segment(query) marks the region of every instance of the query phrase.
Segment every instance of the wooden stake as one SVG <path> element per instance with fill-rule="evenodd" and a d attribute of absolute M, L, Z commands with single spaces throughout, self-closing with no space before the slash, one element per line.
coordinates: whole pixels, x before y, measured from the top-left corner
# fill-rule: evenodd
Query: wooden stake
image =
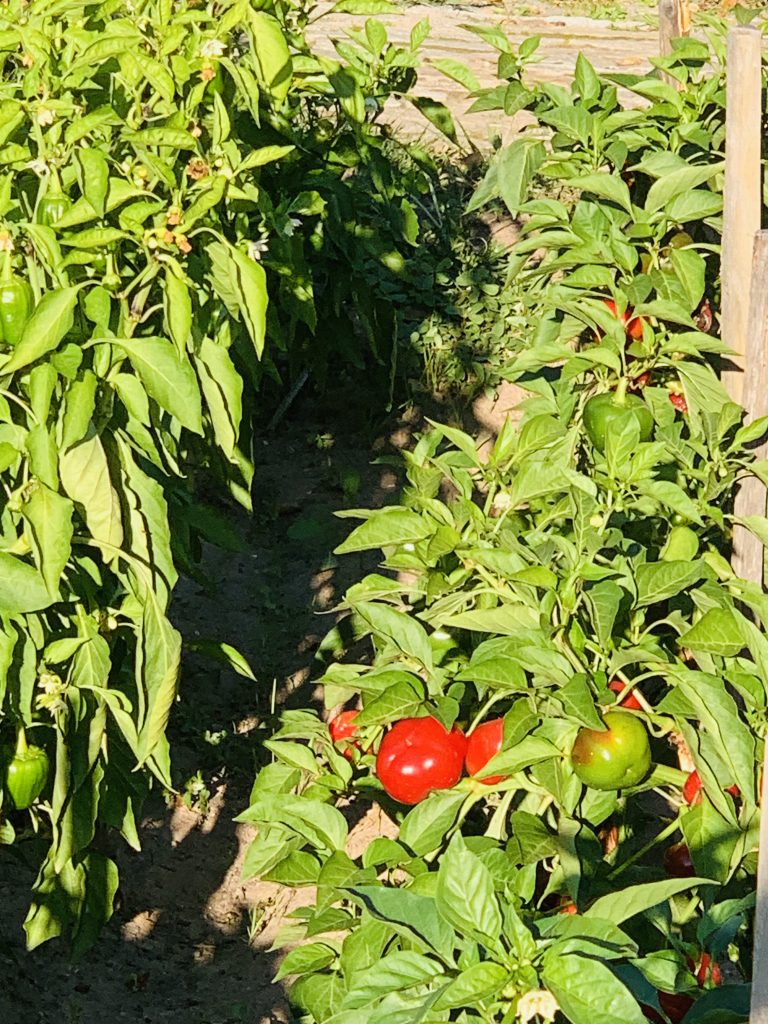
<path fill-rule="evenodd" d="M 659 47 L 661 56 L 668 56 L 672 51 L 672 40 L 688 35 L 690 25 L 690 12 L 688 0 L 659 0 Z"/>
<path fill-rule="evenodd" d="M 745 362 L 748 369 L 744 385 L 743 399 L 748 421 L 768 414 L 768 231 L 759 231 L 754 238 L 754 257 L 751 277 Z M 768 888 L 768 813 L 762 813 L 760 822 L 757 891 L 753 945 L 753 976 L 750 1017 L 751 1024 L 768 1024 Z M 743 578 L 762 584 L 764 572 L 764 552 L 762 544 L 743 527 L 737 525 L 734 529 L 733 568 Z M 766 488 L 756 477 L 751 477 L 741 486 L 735 501 L 736 516 L 764 515 L 766 510 Z M 764 748 L 762 783 L 763 791 L 761 806 L 764 812 L 768 805 L 768 742 Z M 765 457 L 768 445 L 764 442 L 755 453 L 759 459 Z"/>
<path fill-rule="evenodd" d="M 745 375 L 742 402 L 746 410 L 746 422 L 768 415 L 768 231 L 758 231 L 754 237 L 754 256 L 750 281 L 749 301 L 744 303 L 748 308 L 748 316 L 744 360 L 749 372 Z M 764 551 L 762 543 L 744 527 L 737 524 L 734 528 L 732 566 L 739 577 L 761 584 L 763 580 Z M 760 480 L 753 476 L 742 483 L 735 499 L 734 516 L 766 515 L 766 488 Z M 758 458 L 765 458 L 768 445 L 764 442 L 755 453 Z"/>
<path fill-rule="evenodd" d="M 729 30 L 727 49 L 726 144 L 726 161 L 724 195 L 724 220 L 721 259 L 722 298 L 721 337 L 736 354 L 732 359 L 734 366 L 723 371 L 723 383 L 734 401 L 741 404 L 743 389 L 744 356 L 747 340 L 747 320 L 749 303 L 745 299 L 745 284 L 751 277 L 754 238 L 761 225 L 761 31 L 754 27 L 737 27 Z"/>

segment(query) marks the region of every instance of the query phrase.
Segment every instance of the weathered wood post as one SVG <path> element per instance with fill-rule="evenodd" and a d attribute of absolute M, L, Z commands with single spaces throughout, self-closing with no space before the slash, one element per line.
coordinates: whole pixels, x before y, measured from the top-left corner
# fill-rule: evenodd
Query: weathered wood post
<path fill-rule="evenodd" d="M 757 28 L 741 27 L 729 31 L 727 59 L 726 151 L 723 242 L 721 260 L 722 302 L 721 337 L 734 352 L 733 368 L 723 373 L 723 382 L 732 398 L 745 406 L 747 423 L 768 413 L 768 232 L 760 230 L 762 207 L 761 129 L 762 108 L 761 33 Z M 768 743 L 764 744 L 761 812 L 753 952 L 753 977 L 749 1024 L 768 1024 Z M 732 566 L 739 577 L 764 586 L 765 553 L 761 542 L 737 522 L 734 527 Z M 766 488 L 757 477 L 745 479 L 735 498 L 735 518 L 766 514 Z M 764 441 L 756 455 L 764 458 L 768 447 Z"/>
<path fill-rule="evenodd" d="M 662 57 L 667 56 L 672 52 L 672 40 L 687 35 L 690 28 L 690 15 L 689 0 L 659 0 L 658 12 L 659 24 L 659 52 Z M 665 80 L 676 87 L 679 87 L 679 83 L 671 77 L 664 75 Z"/>
<path fill-rule="evenodd" d="M 754 27 L 736 27 L 729 31 L 727 50 L 726 157 L 724 196 L 724 217 L 721 262 L 722 299 L 721 336 L 736 355 L 732 358 L 735 368 L 723 372 L 723 383 L 734 401 L 741 403 L 743 393 L 744 361 L 749 304 L 745 295 L 745 284 L 751 277 L 754 239 L 761 226 L 761 31 Z"/>

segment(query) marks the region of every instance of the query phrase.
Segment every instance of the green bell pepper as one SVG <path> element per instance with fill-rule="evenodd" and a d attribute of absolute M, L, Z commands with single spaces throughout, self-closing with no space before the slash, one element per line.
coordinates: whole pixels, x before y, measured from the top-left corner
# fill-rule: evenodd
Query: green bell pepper
<path fill-rule="evenodd" d="M 18 731 L 15 753 L 5 769 L 5 790 L 17 810 L 28 809 L 39 797 L 48 779 L 50 765 L 47 753 L 41 748 L 28 744 L 23 726 Z"/>

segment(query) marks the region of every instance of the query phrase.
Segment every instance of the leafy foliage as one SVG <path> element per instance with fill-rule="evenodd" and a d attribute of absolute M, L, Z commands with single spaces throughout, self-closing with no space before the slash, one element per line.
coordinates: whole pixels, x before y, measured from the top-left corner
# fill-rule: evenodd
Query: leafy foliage
<path fill-rule="evenodd" d="M 501 195 L 511 212 L 524 215 L 523 241 L 512 251 L 510 281 L 519 291 L 528 329 L 501 370 L 528 394 L 488 451 L 454 427 L 435 424 L 404 457 L 409 482 L 397 507 L 346 512 L 359 521 L 337 552 L 381 550 L 381 569 L 350 588 L 340 608 L 345 615 L 320 648 L 326 709 L 355 707 L 356 742 L 337 747 L 323 722 L 311 711 L 288 712 L 269 747 L 276 760 L 259 773 L 242 819 L 259 828 L 246 860 L 246 873 L 315 892 L 277 941 L 292 946 L 277 976 L 293 978 L 290 994 L 308 1021 L 350 1024 L 365 1021 L 618 1021 L 669 1020 L 672 994 L 686 1000 L 686 1020 L 747 1020 L 758 814 L 758 773 L 765 730 L 768 606 L 761 588 L 735 576 L 729 564 L 734 493 L 743 478 L 768 472 L 750 451 L 768 423 L 743 424 L 743 411 L 729 400 L 714 371 L 726 348 L 693 318 L 716 293 L 715 266 L 720 210 L 721 78 L 702 71 L 710 50 L 689 41 L 663 64 L 685 85 L 680 94 L 656 77 L 621 81 L 652 102 L 641 110 L 618 110 L 616 89 L 580 59 L 574 89 L 522 86 L 519 73 L 537 44 L 523 44 L 517 56 L 503 37 L 492 37 L 508 84 L 477 99 L 509 113 L 528 105 L 548 128 L 546 142 L 526 136 L 497 154 L 471 205 L 477 208 Z M 409 810 L 389 799 L 378 780 L 376 749 L 392 723 L 422 714 L 471 733 L 481 724 L 503 716 L 502 746 L 477 777 L 437 790 Z M 622 790 L 587 787 L 574 769 L 571 752 L 580 729 L 600 730 L 607 708 L 642 722 L 650 737 L 652 768 L 640 781 Z M 630 389 L 650 416 L 648 433 L 632 415 L 615 420 L 598 445 L 584 417 L 589 399 L 609 392 L 620 407 Z M 392 819 L 394 829 L 353 858 L 347 852 L 350 827 L 375 804 Z M 689 774 L 678 766 L 678 749 L 685 750 L 703 783 L 701 802 L 681 796 Z M 700 966 L 728 958 L 733 965 L 727 986 Z M 692 864 L 658 847 L 682 838 Z M 764 539 L 765 516 L 744 524 Z"/>
<path fill-rule="evenodd" d="M 3 344 L 0 354 L 0 733 L 8 742 L 20 724 L 50 756 L 52 778 L 29 815 L 3 805 L 2 842 L 29 836 L 29 821 L 49 842 L 25 927 L 30 947 L 69 929 L 76 955 L 88 947 L 111 912 L 118 876 L 101 837 L 111 827 L 138 848 L 137 815 L 152 779 L 172 787 L 166 724 L 177 693 L 182 641 L 167 612 L 179 569 L 193 571 L 201 537 L 232 545 L 232 529 L 197 499 L 199 479 L 250 507 L 251 427 L 257 395 L 267 378 L 304 360 L 320 382 L 330 362 L 358 352 L 362 336 L 389 376 L 391 313 L 372 282 L 372 267 L 405 263 L 397 247 L 412 248 L 419 234 L 418 216 L 392 179 L 384 135 L 373 122 L 387 95 L 411 83 L 422 30 L 409 49 L 395 48 L 374 25 L 361 58 L 348 49 L 349 64 L 313 56 L 302 35 L 314 5 L 241 0 L 210 7 L 161 0 L 140 4 L 33 1 L 8 3 L 0 16 L 0 94 Z M 425 191 L 432 165 L 427 159 L 412 172 Z M 242 670 L 242 660 L 223 645 L 217 653 Z"/>

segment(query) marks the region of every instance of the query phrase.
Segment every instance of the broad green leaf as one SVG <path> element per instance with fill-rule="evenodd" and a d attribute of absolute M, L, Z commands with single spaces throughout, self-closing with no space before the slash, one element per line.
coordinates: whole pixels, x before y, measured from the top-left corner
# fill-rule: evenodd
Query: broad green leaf
<path fill-rule="evenodd" d="M 172 626 L 163 613 L 160 603 L 152 590 L 148 589 L 145 596 L 136 652 L 136 674 L 144 691 L 146 702 L 142 723 L 139 732 L 139 761 L 144 763 L 152 756 L 165 733 L 169 714 L 176 696 L 180 666 L 181 646 L 181 636 Z"/>
<path fill-rule="evenodd" d="M 395 951 L 385 956 L 376 962 L 351 972 L 348 994 L 344 997 L 343 1006 L 350 1009 L 369 1007 L 378 999 L 391 992 L 406 991 L 412 987 L 425 985 L 443 973 L 443 968 L 438 961 L 414 951 Z"/>
<path fill-rule="evenodd" d="M 455 937 L 452 929 L 438 912 L 434 899 L 402 888 L 391 888 L 378 885 L 352 886 L 348 891 L 353 898 L 368 910 L 371 915 L 388 924 L 397 932 L 409 936 L 422 948 L 436 951 L 446 964 L 452 962 Z"/>
<path fill-rule="evenodd" d="M 188 359 L 182 357 L 171 343 L 159 337 L 144 337 L 129 339 L 115 339 L 113 344 L 127 354 L 132 366 L 149 394 L 158 404 L 192 432 L 202 435 L 201 406 L 200 392 L 194 372 Z"/>
<path fill-rule="evenodd" d="M 491 874 L 479 858 L 468 850 L 460 834 L 455 834 L 441 860 L 438 873 L 437 894 L 437 906 L 442 916 L 463 935 L 495 946 L 501 934 L 502 917 Z"/>
<path fill-rule="evenodd" d="M 736 613 L 728 608 L 713 608 L 706 612 L 697 623 L 680 637 L 680 645 L 696 651 L 728 657 L 736 656 L 745 645 L 746 641 L 741 623 Z"/>
<path fill-rule="evenodd" d="M 254 346 L 257 357 L 262 358 L 266 333 L 266 317 L 268 298 L 265 272 L 259 263 L 232 246 L 214 242 L 207 247 L 207 253 L 212 262 L 211 284 L 236 320 L 242 318 Z"/>
<path fill-rule="evenodd" d="M 243 382 L 234 365 L 227 349 L 204 336 L 199 345 L 194 360 L 217 444 L 230 461 L 236 461 L 235 453 L 239 437 L 242 414 L 242 402 Z"/>
<path fill-rule="evenodd" d="M 24 515 L 30 525 L 36 561 L 51 596 L 58 599 L 62 574 L 70 556 L 73 531 L 72 517 L 74 509 L 72 501 L 58 494 L 42 483 L 38 483 L 23 507 Z"/>
<path fill-rule="evenodd" d="M 427 798 L 408 812 L 400 827 L 399 840 L 408 847 L 418 856 L 423 856 L 437 848 L 457 819 L 459 811 L 466 798 L 466 793 L 448 790 L 433 792 Z"/>
<path fill-rule="evenodd" d="M 516 216 L 528 196 L 528 189 L 535 175 L 545 158 L 545 150 L 543 144 L 539 141 L 524 138 L 515 141 L 504 148 L 497 158 L 496 175 L 496 186 L 501 197 L 512 215 Z"/>
<path fill-rule="evenodd" d="M 632 213 L 632 203 L 628 186 L 621 178 L 609 173 L 592 174 L 572 179 L 571 183 L 574 187 L 579 188 L 584 192 L 593 194 L 614 203 L 630 214 Z"/>
<path fill-rule="evenodd" d="M 234 820 L 261 825 L 275 823 L 283 825 L 297 833 L 317 849 L 328 851 L 343 849 L 347 841 L 348 827 L 344 817 L 338 809 L 321 801 L 287 793 L 275 795 L 258 795 L 251 805 Z"/>
<path fill-rule="evenodd" d="M 45 609 L 55 602 L 50 594 L 43 576 L 37 569 L 13 555 L 0 551 L 0 615 L 15 616 Z"/>
<path fill-rule="evenodd" d="M 275 984 L 287 976 L 309 974 L 321 971 L 336 959 L 337 953 L 335 949 L 323 943 L 317 942 L 301 946 L 288 952 L 284 958 L 273 980 Z"/>
<path fill-rule="evenodd" d="M 62 486 L 66 493 L 82 511 L 91 536 L 98 543 L 104 543 L 104 556 L 107 561 L 112 561 L 123 542 L 123 528 L 119 499 L 111 481 L 108 462 L 100 437 L 91 430 L 83 441 L 63 452 L 60 457 L 60 474 Z"/>
<path fill-rule="evenodd" d="M 427 517 L 405 508 L 387 508 L 374 512 L 371 517 L 353 530 L 342 544 L 337 547 L 334 553 L 341 554 L 405 544 L 413 544 L 430 536 L 436 530 L 436 524 Z"/>
<path fill-rule="evenodd" d="M 8 374 L 29 365 L 58 346 L 73 325 L 73 313 L 77 298 L 78 288 L 68 287 L 46 292 L 42 297 L 24 328 L 22 337 L 8 360 L 2 367 L 2 372 Z"/>
<path fill-rule="evenodd" d="M 613 648 L 613 627 L 622 602 L 627 593 L 617 584 L 610 580 L 603 580 L 586 590 L 586 596 L 592 610 L 594 627 L 597 638 L 603 648 Z"/>
<path fill-rule="evenodd" d="M 701 559 L 691 562 L 680 562 L 676 561 L 666 562 L 644 563 L 637 566 L 636 579 L 638 595 L 637 606 L 642 607 L 666 600 L 683 592 L 707 576 L 708 570 L 706 563 Z"/>
<path fill-rule="evenodd" d="M 548 740 L 542 737 L 530 735 L 525 737 L 509 749 L 503 749 L 489 761 L 482 772 L 478 774 L 478 778 L 482 779 L 484 775 L 512 775 L 525 768 L 549 759 L 562 756 L 560 750 Z"/>
<path fill-rule="evenodd" d="M 119 435 L 115 435 L 121 471 L 120 488 L 123 500 L 124 549 L 130 552 L 138 561 L 131 564 L 130 571 L 139 584 L 139 593 L 142 599 L 146 588 L 154 589 L 164 608 L 179 576 L 174 564 L 167 502 L 160 483 L 141 469 L 130 445 Z"/>
<path fill-rule="evenodd" d="M 292 76 L 292 59 L 282 27 L 276 18 L 263 11 L 250 9 L 250 17 L 253 33 L 252 38 L 256 63 L 257 76 L 261 85 L 277 103 L 282 103 L 290 88 Z"/>
<path fill-rule="evenodd" d="M 469 967 L 442 989 L 439 997 L 434 1005 L 437 1011 L 452 1008 L 466 1008 L 474 1005 L 479 1001 L 491 1000 L 502 990 L 509 979 L 509 971 L 500 964 L 491 962 L 482 962 Z"/>
<path fill-rule="evenodd" d="M 651 908 L 667 901 L 671 897 L 700 885 L 717 885 L 717 882 L 706 878 L 694 877 L 681 879 L 673 879 L 636 885 L 610 893 L 595 900 L 585 912 L 584 917 L 602 918 L 618 925 Z"/>
<path fill-rule="evenodd" d="M 574 1024 L 645 1024 L 646 1019 L 639 1005 L 630 992 L 606 964 L 596 959 L 575 954 L 551 956 L 547 959 L 542 975 L 543 982 L 556 998 L 565 1017 Z"/>
<path fill-rule="evenodd" d="M 387 605 L 372 602 L 362 601 L 356 604 L 354 610 L 367 624 L 374 634 L 385 637 L 389 640 L 405 654 L 417 660 L 427 669 L 431 669 L 433 664 L 432 650 L 426 630 L 416 619 Z"/>

